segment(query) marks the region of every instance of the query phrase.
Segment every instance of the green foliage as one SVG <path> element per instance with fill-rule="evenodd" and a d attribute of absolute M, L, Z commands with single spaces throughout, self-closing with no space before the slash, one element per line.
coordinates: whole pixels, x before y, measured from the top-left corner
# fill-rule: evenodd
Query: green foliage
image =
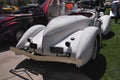
<path fill-rule="evenodd" d="M 15 3 L 19 6 L 24 6 L 29 3 L 30 3 L 30 0 L 17 0 L 17 3 Z"/>
<path fill-rule="evenodd" d="M 24 6 L 27 4 L 31 3 L 31 0 L 15 0 L 12 2 L 9 0 L 0 0 L 0 3 L 2 6 L 11 5 Z"/>
<path fill-rule="evenodd" d="M 0 6 L 4 6 L 5 2 L 1 0 L 0 1 Z"/>

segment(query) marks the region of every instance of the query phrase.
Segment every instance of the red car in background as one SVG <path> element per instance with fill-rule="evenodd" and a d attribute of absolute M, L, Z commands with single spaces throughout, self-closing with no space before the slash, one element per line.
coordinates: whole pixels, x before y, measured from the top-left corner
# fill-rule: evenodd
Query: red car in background
<path fill-rule="evenodd" d="M 0 42 L 3 41 L 8 40 L 17 41 L 21 38 L 25 31 L 33 25 L 40 24 L 47 25 L 48 21 L 46 14 L 46 13 L 50 0 L 39 0 L 39 4 L 42 4 L 40 5 L 30 5 L 21 7 L 19 11 L 15 12 L 13 13 L 15 14 L 1 14 L 0 17 Z"/>

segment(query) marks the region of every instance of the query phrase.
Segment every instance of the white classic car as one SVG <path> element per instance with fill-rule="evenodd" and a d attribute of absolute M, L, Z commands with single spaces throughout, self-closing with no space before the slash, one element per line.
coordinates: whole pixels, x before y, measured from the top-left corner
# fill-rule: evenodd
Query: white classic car
<path fill-rule="evenodd" d="M 40 61 L 62 62 L 67 63 L 76 64 L 77 67 L 80 67 L 87 63 L 90 59 L 95 59 L 96 56 L 101 45 L 101 36 L 102 34 L 106 35 L 110 30 L 109 31 L 110 16 L 108 15 L 104 15 L 99 18 L 98 19 L 98 15 L 95 11 L 91 10 L 87 10 L 83 9 L 85 10 L 79 11 L 79 10 L 74 12 L 74 11 L 67 15 L 59 16 L 53 19 L 49 22 L 47 26 L 41 25 L 37 25 L 33 26 L 25 32 L 25 33 L 18 43 L 15 48 L 11 46 L 11 50 L 15 52 L 18 55 L 24 55 L 29 57 L 32 59 Z"/>

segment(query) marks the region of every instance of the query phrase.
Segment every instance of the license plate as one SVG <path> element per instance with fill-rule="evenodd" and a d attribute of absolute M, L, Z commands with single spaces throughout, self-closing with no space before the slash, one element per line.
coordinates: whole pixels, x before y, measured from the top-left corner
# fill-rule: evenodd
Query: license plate
<path fill-rule="evenodd" d="M 59 47 L 50 47 L 50 52 L 52 53 L 63 54 L 63 48 Z"/>

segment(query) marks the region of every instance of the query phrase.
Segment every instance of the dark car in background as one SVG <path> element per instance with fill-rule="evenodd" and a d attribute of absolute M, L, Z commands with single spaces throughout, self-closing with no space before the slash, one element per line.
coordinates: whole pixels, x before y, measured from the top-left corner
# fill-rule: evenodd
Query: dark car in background
<path fill-rule="evenodd" d="M 40 24 L 47 25 L 48 21 L 46 14 L 46 9 L 47 11 L 48 4 L 50 0 L 38 0 L 43 2 L 41 3 L 43 4 L 39 5 L 34 4 L 32 5 L 22 6 L 20 9 L 12 14 L 1 14 L 0 17 L 0 42 L 3 41 L 9 40 L 9 41 L 13 40 L 11 41 L 17 41 L 21 38 L 25 31 L 33 25 Z"/>

